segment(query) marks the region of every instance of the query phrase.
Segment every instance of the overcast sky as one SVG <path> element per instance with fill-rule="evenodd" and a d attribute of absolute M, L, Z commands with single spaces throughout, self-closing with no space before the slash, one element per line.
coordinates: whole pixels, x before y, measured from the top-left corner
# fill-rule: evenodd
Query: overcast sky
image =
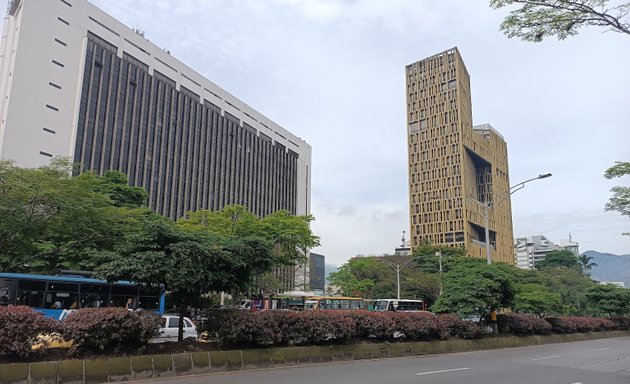
<path fill-rule="evenodd" d="M 579 35 L 558 43 L 554 38 L 537 45 L 507 38 L 497 29 L 506 11 L 490 10 L 487 0 L 364 0 L 261 0 L 253 1 L 189 0 L 92 0 L 94 4 L 127 25 L 146 31 L 145 37 L 277 123 L 308 142 L 312 147 L 312 212 L 316 219 L 312 230 L 321 237 L 321 246 L 313 251 L 326 255 L 327 263 L 339 265 L 354 255 L 391 253 L 408 227 L 408 213 L 404 66 L 457 45 L 470 74 L 474 124 L 491 123 L 507 140 L 511 184 L 551 171 L 554 177 L 530 183 L 512 197 L 514 236 L 543 234 L 556 243 L 570 236 L 581 245 L 579 249 L 630 255 L 630 237 L 621 237 L 621 232 L 630 231 L 630 219 L 617 213 L 602 211 L 614 185 L 630 185 L 630 177 L 606 181 L 602 173 L 617 160 L 630 161 L 630 36 L 596 29 L 582 29 Z"/>

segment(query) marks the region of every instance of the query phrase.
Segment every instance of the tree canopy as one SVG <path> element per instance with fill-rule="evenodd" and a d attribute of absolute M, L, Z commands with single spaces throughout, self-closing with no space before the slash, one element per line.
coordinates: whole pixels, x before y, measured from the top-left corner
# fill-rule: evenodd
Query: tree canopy
<path fill-rule="evenodd" d="M 630 8 L 630 3 L 624 3 L 616 5 L 611 5 L 608 0 L 490 0 L 490 7 L 496 9 L 511 6 L 517 6 L 505 18 L 499 28 L 510 38 L 515 37 L 525 41 L 534 42 L 540 42 L 546 37 L 554 36 L 560 40 L 577 34 L 580 28 L 588 26 L 602 27 L 615 32 L 630 34 L 630 24 L 627 19 Z"/>
<path fill-rule="evenodd" d="M 630 187 L 620 186 L 615 186 L 611 189 L 612 195 L 611 197 L 605 206 L 605 211 L 616 211 L 625 216 L 630 216 Z M 618 161 L 611 167 L 606 170 L 604 176 L 605 178 L 610 179 L 630 175 L 630 162 L 624 162 Z M 630 232 L 624 233 L 622 234 L 630 237 Z"/>
<path fill-rule="evenodd" d="M 586 295 L 590 304 L 598 311 L 608 314 L 612 318 L 614 314 L 622 316 L 629 313 L 630 313 L 630 289 L 621 288 L 615 285 L 609 284 L 600 284 L 590 287 L 586 293 Z"/>
<path fill-rule="evenodd" d="M 256 236 L 264 238 L 272 243 L 275 256 L 274 265 L 294 265 L 304 261 L 308 250 L 319 245 L 319 237 L 313 234 L 310 228 L 310 223 L 314 218 L 310 215 L 293 215 L 283 210 L 277 211 L 263 218 L 258 218 L 245 207 L 238 205 L 229 205 L 218 211 L 201 210 L 187 213 L 186 217 L 177 221 L 177 225 L 183 230 L 194 233 L 218 236 Z"/>
<path fill-rule="evenodd" d="M 71 178 L 72 165 L 68 160 L 56 158 L 50 165 L 34 169 L 20 168 L 8 161 L 0 161 L 0 270 L 15 272 L 25 271 L 53 273 L 61 269 L 83 269 L 86 265 L 86 254 L 95 249 L 110 249 L 133 222 L 134 211 L 144 203 L 146 192 L 128 186 L 125 175 L 113 171 L 102 177 L 92 173 L 86 173 Z"/>
<path fill-rule="evenodd" d="M 577 257 L 569 251 L 561 250 L 555 250 L 557 251 L 552 251 L 546 254 L 544 258 L 535 264 L 535 269 L 542 270 L 554 268 L 581 269 L 580 268 Z"/>
<path fill-rule="evenodd" d="M 464 315 L 475 314 L 482 318 L 486 318 L 490 312 L 502 307 L 511 307 L 514 301 L 516 291 L 513 282 L 513 278 L 509 271 L 509 266 L 498 264 L 487 265 L 485 261 L 471 258 L 466 258 L 458 261 L 444 277 L 443 282 L 443 293 L 431 309 L 436 312 L 451 312 Z"/>

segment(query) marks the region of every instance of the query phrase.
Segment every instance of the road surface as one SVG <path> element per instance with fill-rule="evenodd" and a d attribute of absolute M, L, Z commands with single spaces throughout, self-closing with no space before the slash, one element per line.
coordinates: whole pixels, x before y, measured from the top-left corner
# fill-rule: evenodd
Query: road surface
<path fill-rule="evenodd" d="M 630 337 L 535 346 L 426 356 L 344 362 L 253 371 L 245 371 L 146 381 L 141 383 L 204 384 L 326 384 L 330 383 L 351 384 L 487 384 L 630 384 Z"/>

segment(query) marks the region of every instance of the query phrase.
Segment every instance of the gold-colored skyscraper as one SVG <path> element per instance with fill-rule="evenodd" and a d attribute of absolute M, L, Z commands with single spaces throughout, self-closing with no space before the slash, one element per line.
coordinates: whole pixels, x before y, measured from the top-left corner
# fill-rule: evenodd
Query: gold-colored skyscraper
<path fill-rule="evenodd" d="M 486 258 L 484 220 L 484 204 L 488 207 L 485 211 L 489 218 L 489 236 L 493 261 L 514 264 L 513 240 L 507 147 L 504 138 L 488 124 L 472 127 L 472 111 L 469 74 L 456 47 L 406 66 L 409 182 L 409 207 L 412 250 L 422 244 L 445 245 L 466 248 L 469 255 L 481 258 Z"/>

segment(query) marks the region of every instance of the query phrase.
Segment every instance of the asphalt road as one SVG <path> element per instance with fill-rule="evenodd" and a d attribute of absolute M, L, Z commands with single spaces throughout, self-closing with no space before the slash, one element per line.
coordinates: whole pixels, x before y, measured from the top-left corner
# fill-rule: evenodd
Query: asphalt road
<path fill-rule="evenodd" d="M 247 371 L 208 375 L 191 376 L 161 380 L 143 381 L 143 383 L 214 384 L 324 384 L 333 383 L 356 384 L 491 384 L 630 384 L 630 337 L 579 342 L 449 354 L 429 356 L 358 361 L 253 371 Z"/>

